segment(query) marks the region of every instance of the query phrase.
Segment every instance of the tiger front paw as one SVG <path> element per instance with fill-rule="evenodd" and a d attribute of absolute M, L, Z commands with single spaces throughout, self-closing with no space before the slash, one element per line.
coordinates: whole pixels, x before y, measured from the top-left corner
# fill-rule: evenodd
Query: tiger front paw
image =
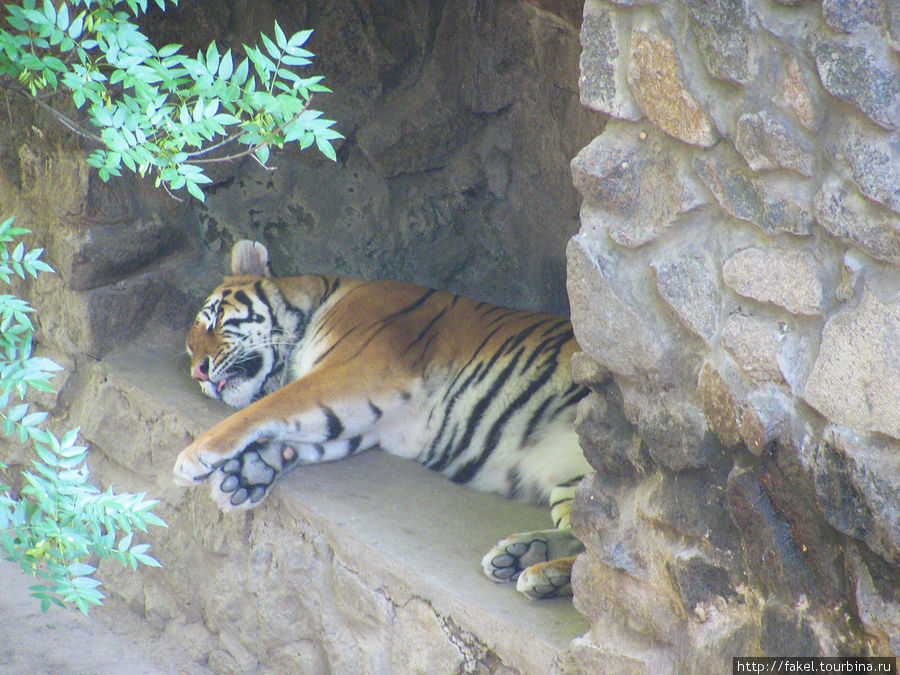
<path fill-rule="evenodd" d="M 283 443 L 275 441 L 256 441 L 230 456 L 224 457 L 220 454 L 203 449 L 195 444 L 185 449 L 177 458 L 173 471 L 176 484 L 187 486 L 196 486 L 204 482 L 209 484 L 212 498 L 223 511 L 251 508 L 264 500 L 278 476 L 297 462 L 298 456 L 295 449 Z"/>

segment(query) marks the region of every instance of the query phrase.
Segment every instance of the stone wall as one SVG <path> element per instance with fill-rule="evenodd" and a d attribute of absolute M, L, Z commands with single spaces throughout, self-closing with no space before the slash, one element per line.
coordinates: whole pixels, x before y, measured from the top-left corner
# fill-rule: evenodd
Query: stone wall
<path fill-rule="evenodd" d="M 315 55 L 313 69 L 335 93 L 317 96 L 314 103 L 347 139 L 339 144 L 336 164 L 316 154 L 288 148 L 269 163 L 278 170 L 266 171 L 251 160 L 217 169 L 205 205 L 196 208 L 202 237 L 216 264 L 235 240 L 247 237 L 266 242 L 278 273 L 325 272 L 368 278 L 400 279 L 446 289 L 497 303 L 566 312 L 564 245 L 578 228 L 578 200 L 567 165 L 579 148 L 601 131 L 607 117 L 579 105 L 578 86 L 580 0 L 546 3 L 518 0 L 466 2 L 459 0 L 380 2 L 302 2 L 209 0 L 170 10 L 150 27 L 160 43 L 185 40 L 183 19 L 204 27 L 201 39 L 237 49 L 256 40 L 259 32 L 271 33 L 275 19 L 286 30 L 314 28 L 308 47 Z"/>
<path fill-rule="evenodd" d="M 568 246 L 570 300 L 576 333 L 583 350 L 575 365 L 580 378 L 598 391 L 581 407 L 579 426 L 586 453 L 601 473 L 579 491 L 575 523 L 589 550 L 576 564 L 575 605 L 590 619 L 593 630 L 573 647 L 584 670 L 675 672 L 727 670 L 732 655 L 885 655 L 900 652 L 900 189 L 900 6 L 890 0 L 805 0 L 620 1 L 587 0 L 584 8 L 580 85 L 583 104 L 616 118 L 572 162 L 574 181 L 582 195 L 581 230 Z"/>

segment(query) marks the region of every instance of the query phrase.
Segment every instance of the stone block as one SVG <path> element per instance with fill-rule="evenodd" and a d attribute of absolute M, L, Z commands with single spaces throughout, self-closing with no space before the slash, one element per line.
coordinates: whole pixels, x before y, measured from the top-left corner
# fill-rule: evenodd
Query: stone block
<path fill-rule="evenodd" d="M 682 548 L 699 549 L 714 565 L 730 569 L 740 562 L 738 534 L 727 512 L 721 476 L 705 471 L 687 471 L 674 474 L 663 472 L 649 475 L 649 479 L 641 487 L 638 500 L 635 505 L 640 521 L 646 526 L 673 534 L 676 541 L 683 542 Z"/>
<path fill-rule="evenodd" d="M 649 660 L 638 655 L 627 654 L 620 650 L 598 648 L 588 637 L 574 639 L 571 650 L 572 670 L 565 672 L 580 673 L 616 673 L 620 675 L 646 675 L 663 672 L 659 670 L 655 659 Z"/>
<path fill-rule="evenodd" d="M 252 512 L 222 515 L 203 488 L 189 492 L 171 483 L 171 466 L 178 448 L 229 413 L 221 404 L 202 397 L 172 358 L 172 344 L 164 351 L 135 347 L 92 364 L 72 388 L 71 418 L 84 422 L 83 439 L 92 445 L 91 476 L 120 490 L 146 491 L 161 500 L 156 512 L 170 524 L 153 532 L 153 551 L 165 567 L 159 574 L 130 575 L 130 585 L 102 572 L 108 592 L 123 594 L 136 611 L 148 611 L 174 631 L 188 621 L 208 639 L 192 646 L 209 649 L 197 658 L 222 672 L 254 672 L 265 667 L 277 672 L 329 672 L 366 673 L 451 671 L 552 673 L 569 641 L 588 627 L 566 601 L 524 612 L 527 602 L 511 588 L 485 580 L 477 563 L 484 549 L 504 534 L 543 526 L 547 511 L 457 487 L 417 464 L 374 451 L 341 462 L 305 467 L 280 479 L 276 493 Z M 462 530 L 439 544 L 431 525 L 441 517 L 425 515 L 423 509 L 435 508 L 435 514 L 457 513 L 483 498 L 485 518 L 459 517 Z M 500 523 L 508 508 L 525 517 Z M 479 522 L 492 524 L 478 533 Z M 165 590 L 144 592 L 145 585 Z"/>
<path fill-rule="evenodd" d="M 900 569 L 895 565 L 890 565 L 861 547 L 848 547 L 848 560 L 856 603 L 860 618 L 866 631 L 876 642 L 872 649 L 873 654 L 888 656 L 900 653 Z"/>
<path fill-rule="evenodd" d="M 601 135 L 580 151 L 571 164 L 574 183 L 585 199 L 582 209 L 582 231 L 607 232 L 612 240 L 623 246 L 635 248 L 654 240 L 677 222 L 679 217 L 701 205 L 705 200 L 702 188 L 688 169 L 685 157 L 674 142 L 651 126 L 611 122 Z M 656 197 L 651 200 L 640 198 L 645 194 L 652 194 Z"/>
<path fill-rule="evenodd" d="M 739 294 L 761 302 L 773 303 L 794 314 L 803 315 L 818 315 L 822 313 L 824 289 L 819 274 L 820 265 L 808 251 L 773 247 L 764 249 L 751 247 L 735 252 L 723 265 L 723 278 L 726 285 Z"/>
<path fill-rule="evenodd" d="M 711 562 L 701 553 L 685 551 L 675 556 L 672 561 L 670 571 L 677 591 L 685 609 L 701 621 L 706 619 L 705 605 L 722 605 L 738 595 L 731 581 L 728 570 Z"/>
<path fill-rule="evenodd" d="M 582 234 L 570 240 L 567 252 L 569 263 L 568 286 L 573 326 L 581 347 L 596 363 L 618 374 L 629 376 L 660 368 L 663 363 L 663 348 L 638 312 L 627 302 L 621 298 L 607 277 L 612 272 L 612 265 L 601 256 L 593 252 Z"/>
<path fill-rule="evenodd" d="M 864 432 L 879 432 L 900 440 L 900 410 L 896 403 L 896 394 L 900 389 L 900 370 L 896 367 L 897 355 L 897 336 L 900 332 L 900 300 L 883 302 L 870 287 L 865 286 L 858 300 L 831 315 L 824 326 L 821 345 L 802 397 L 827 418 L 835 423 Z"/>
<path fill-rule="evenodd" d="M 879 207 L 860 196 L 853 186 L 839 179 L 832 177 L 824 182 L 814 200 L 814 213 L 819 223 L 835 236 L 858 247 L 872 257 L 895 264 L 900 264 L 900 215 Z"/>
<path fill-rule="evenodd" d="M 896 509 L 900 501 L 900 441 L 861 436 L 844 427 L 831 426 L 826 429 L 814 461 L 816 495 L 829 523 L 841 532 L 865 542 L 868 547 L 893 565 L 900 565 L 900 510 Z"/>
<path fill-rule="evenodd" d="M 646 580 L 649 574 L 648 563 L 645 552 L 646 544 L 641 535 L 642 524 L 637 522 L 631 509 L 633 481 L 610 474 L 597 473 L 578 484 L 573 505 L 571 524 L 573 531 L 598 560 L 611 570 L 624 573 L 636 579 Z"/>
<path fill-rule="evenodd" d="M 743 548 L 744 568 L 751 579 L 763 589 L 763 594 L 768 595 L 780 590 L 786 590 L 793 594 L 804 593 L 815 594 L 816 589 L 812 572 L 804 558 L 801 549 L 794 540 L 790 525 L 776 511 L 768 494 L 753 470 L 735 467 L 728 476 L 725 488 L 725 499 L 728 513 L 736 528 Z"/>
<path fill-rule="evenodd" d="M 804 200 L 797 195 L 795 186 L 785 188 L 777 183 L 758 179 L 745 170 L 737 168 L 739 160 L 732 158 L 725 150 L 695 156 L 692 162 L 692 168 L 712 193 L 724 210 L 734 217 L 753 224 L 768 234 L 785 232 L 796 235 L 810 235 L 813 231 L 814 221 Z"/>
<path fill-rule="evenodd" d="M 636 436 L 625 418 L 621 409 L 621 397 L 618 393 L 616 384 L 610 381 L 599 387 L 600 392 L 593 392 L 579 403 L 577 410 L 576 426 L 586 458 L 597 471 L 613 475 L 628 476 L 644 468 L 646 458 L 642 455 L 640 439 Z"/>
<path fill-rule="evenodd" d="M 777 87 L 773 100 L 778 105 L 793 112 L 804 127 L 809 130 L 815 129 L 822 114 L 822 107 L 819 102 L 817 94 L 818 78 L 795 57 L 788 56 L 785 67 L 781 69 L 777 76 Z"/>
<path fill-rule="evenodd" d="M 757 75 L 759 58 L 756 40 L 755 22 L 751 14 L 749 0 L 681 0 L 689 9 L 692 20 L 692 28 L 698 44 L 700 56 L 708 72 L 715 78 L 747 85 Z"/>
<path fill-rule="evenodd" d="M 784 334 L 774 322 L 759 316 L 733 313 L 725 320 L 721 337 L 723 347 L 741 368 L 742 373 L 754 383 L 774 382 L 779 383 L 784 381 L 780 368 L 778 359 Z"/>
<path fill-rule="evenodd" d="M 780 391 L 772 389 L 764 389 L 750 393 L 743 402 L 740 413 L 739 432 L 741 439 L 749 451 L 757 456 L 774 451 L 778 445 L 790 447 L 798 445 L 798 439 L 794 438 L 792 427 L 795 415 L 793 399 Z"/>
<path fill-rule="evenodd" d="M 718 288 L 717 274 L 710 259 L 702 254 L 685 251 L 673 251 L 657 258 L 650 264 L 656 273 L 657 288 L 662 298 L 674 311 L 680 321 L 687 327 L 710 344 L 718 333 L 721 297 Z"/>
<path fill-rule="evenodd" d="M 760 647 L 767 656 L 791 657 L 832 656 L 830 652 L 824 651 L 815 633 L 812 623 L 809 618 L 779 599 L 774 599 L 767 601 L 762 611 L 761 622 Z"/>
<path fill-rule="evenodd" d="M 693 393 L 676 389 L 657 389 L 645 384 L 629 381 L 620 381 L 620 387 L 623 397 L 623 407 L 627 420 L 634 426 L 652 460 L 673 471 L 714 466 L 722 460 L 722 448 L 714 432 L 710 429 L 703 409 L 695 402 Z"/>
<path fill-rule="evenodd" d="M 874 131 L 855 120 L 849 118 L 837 140 L 829 144 L 828 151 L 834 158 L 848 169 L 851 178 L 865 196 L 891 209 L 900 214 L 900 148 L 896 148 L 896 136 L 879 131 Z"/>
<path fill-rule="evenodd" d="M 741 442 L 741 438 L 738 422 L 738 411 L 733 388 L 714 365 L 709 361 L 705 361 L 700 370 L 698 376 L 697 389 L 703 403 L 705 412 L 713 429 L 726 447 L 736 446 Z"/>
<path fill-rule="evenodd" d="M 649 119 L 668 134 L 689 144 L 704 147 L 712 146 L 718 138 L 718 134 L 711 120 L 688 87 L 681 72 L 681 68 L 673 41 L 654 29 L 636 29 L 631 34 L 631 59 L 629 66 L 628 78 L 634 98 Z"/>
<path fill-rule="evenodd" d="M 823 39 L 816 44 L 813 51 L 820 78 L 825 89 L 835 96 L 853 105 L 863 112 L 870 120 L 887 129 L 896 129 L 900 124 L 900 70 L 883 41 L 878 39 L 878 34 L 870 31 L 860 32 L 847 38 Z"/>
<path fill-rule="evenodd" d="M 579 87 L 582 105 L 606 113 L 617 118 L 635 121 L 642 117 L 642 112 L 635 103 L 628 86 L 625 60 L 620 56 L 626 51 L 628 37 L 622 10 L 600 0 L 587 0 L 584 5 L 584 13 L 581 34 L 582 51 L 580 58 L 580 72 Z"/>
<path fill-rule="evenodd" d="M 878 0 L 822 0 L 822 17 L 827 26 L 835 30 L 846 33 L 853 33 L 865 24 L 876 26 L 881 25 L 883 14 L 882 3 Z"/>
<path fill-rule="evenodd" d="M 576 609 L 590 619 L 593 625 L 616 626 L 613 630 L 635 635 L 652 643 L 675 644 L 682 634 L 681 606 L 672 589 L 661 583 L 635 579 L 623 572 L 608 569 L 589 549 L 579 557 L 573 570 L 573 586 L 576 590 L 575 603 Z"/>
<path fill-rule="evenodd" d="M 738 118 L 734 138 L 735 147 L 745 159 L 752 170 L 757 171 L 766 169 L 787 168 L 808 177 L 812 176 L 815 169 L 816 159 L 814 149 L 810 140 L 798 129 L 785 119 L 764 110 L 756 113 L 745 113 Z"/>

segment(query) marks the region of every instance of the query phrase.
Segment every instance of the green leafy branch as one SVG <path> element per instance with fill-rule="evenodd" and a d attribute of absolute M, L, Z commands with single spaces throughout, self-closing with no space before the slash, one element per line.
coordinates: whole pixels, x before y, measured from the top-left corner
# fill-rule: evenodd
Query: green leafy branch
<path fill-rule="evenodd" d="M 58 5 L 53 1 L 24 0 L 21 5 L 7 5 L 6 21 L 13 30 L 0 29 L 0 86 L 32 99 L 70 129 L 102 147 L 93 150 L 87 160 L 104 180 L 120 175 L 123 167 L 142 175 L 155 175 L 156 183 L 174 191 L 183 188 L 201 201 L 205 198 L 200 186 L 210 182 L 201 165 L 252 157 L 265 166 L 271 150 L 295 141 L 304 149 L 314 145 L 328 158 L 337 159 L 332 142 L 343 137 L 331 127 L 335 123 L 309 107 L 315 93 L 328 92 L 320 76 L 302 77 L 302 69 L 310 65 L 313 54 L 303 48 L 312 32 L 306 29 L 287 36 L 276 22 L 273 39 L 262 34 L 262 47 L 243 46 L 244 58 L 238 61 L 230 49 L 221 54 L 215 42 L 192 58 L 181 53 L 181 46 L 173 43 L 157 49 L 132 21 L 147 9 L 147 0 L 74 0 Z M 100 134 L 89 131 L 48 103 L 46 99 L 63 90 L 68 93 L 77 108 L 83 109 Z M 209 156 L 233 144 L 247 146 L 241 151 Z M 166 9 L 166 0 L 154 0 L 161 9 Z M 128 6 L 130 14 L 116 7 Z"/>
<path fill-rule="evenodd" d="M 38 458 L 30 461 L 34 471 L 21 471 L 25 482 L 18 497 L 13 496 L 11 486 L 0 484 L 0 540 L 5 556 L 41 581 L 30 587 L 31 595 L 40 599 L 43 611 L 53 604 L 73 603 L 86 614 L 90 604 L 100 604 L 104 597 L 90 561 L 97 557 L 115 560 L 136 570 L 138 564 L 160 566 L 147 552 L 149 544 L 133 544 L 134 530 L 146 531 L 148 525 L 166 525 L 152 510 L 157 500 L 145 500 L 145 494 L 116 493 L 110 488 L 103 492 L 88 483 L 87 447 L 77 445 L 78 429 L 67 431 L 61 439 L 41 426 L 48 413 L 33 410 L 23 401 L 29 389 L 47 392 L 52 390 L 49 380 L 60 367 L 50 359 L 32 356 L 33 325 L 28 315 L 33 311 L 27 303 L 11 295 L 0 295 L 0 431 L 32 445 Z M 39 272 L 53 272 L 40 258 L 41 249 L 27 251 L 20 241 L 10 252 L 6 246 L 29 230 L 14 227 L 11 217 L 0 224 L 0 279 L 9 284 L 13 276 L 35 278 Z M 0 461 L 0 469 L 8 468 Z"/>

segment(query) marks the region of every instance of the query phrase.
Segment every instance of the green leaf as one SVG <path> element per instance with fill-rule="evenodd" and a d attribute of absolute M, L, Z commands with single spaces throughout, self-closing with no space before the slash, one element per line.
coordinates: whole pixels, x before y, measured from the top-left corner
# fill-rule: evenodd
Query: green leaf
<path fill-rule="evenodd" d="M 282 57 L 281 51 L 265 34 L 261 34 L 261 39 L 265 47 L 272 59 L 278 60 Z M 275 69 L 273 64 L 272 70 Z"/>
<path fill-rule="evenodd" d="M 60 7 L 56 20 L 56 25 L 61 31 L 65 31 L 69 26 L 69 16 L 68 7 L 64 2 Z"/>
<path fill-rule="evenodd" d="M 286 51 L 288 46 L 288 42 L 285 35 L 276 20 L 274 28 L 276 41 L 278 46 L 281 50 Z"/>
<path fill-rule="evenodd" d="M 206 68 L 209 73 L 213 75 L 217 74 L 220 62 L 220 56 L 214 40 L 208 47 L 206 57 Z"/>
<path fill-rule="evenodd" d="M 205 195 L 196 182 L 190 181 L 186 181 L 185 185 L 189 193 L 201 202 L 205 202 Z"/>
<path fill-rule="evenodd" d="M 333 161 L 336 161 L 336 153 L 330 142 L 318 135 L 316 135 L 315 140 L 317 146 L 321 153 Z"/>
<path fill-rule="evenodd" d="M 222 58 L 220 64 L 219 63 L 218 76 L 226 81 L 233 75 L 233 59 L 231 50 L 229 49 Z"/>
<path fill-rule="evenodd" d="M 55 23 L 57 19 L 56 8 L 51 0 L 44 0 L 44 15 L 50 23 Z"/>
<path fill-rule="evenodd" d="M 82 34 L 84 23 L 85 12 L 83 10 L 68 27 L 68 35 L 74 40 L 78 40 Z"/>

